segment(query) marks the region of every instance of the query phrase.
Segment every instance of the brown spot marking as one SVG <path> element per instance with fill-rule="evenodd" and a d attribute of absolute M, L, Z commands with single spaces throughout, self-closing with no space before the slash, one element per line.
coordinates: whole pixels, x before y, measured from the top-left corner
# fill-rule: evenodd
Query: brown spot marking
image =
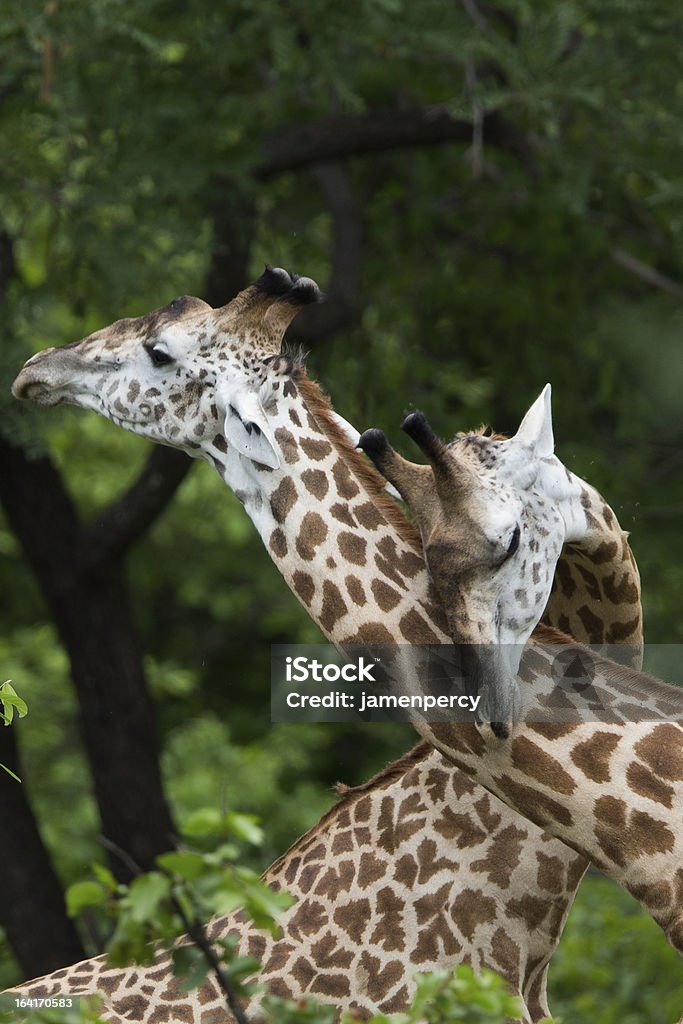
<path fill-rule="evenodd" d="M 412 551 L 407 550 L 400 552 L 397 549 L 396 543 L 393 537 L 388 536 L 383 538 L 377 543 L 377 548 L 380 553 L 391 562 L 396 565 L 402 575 L 412 578 L 425 568 L 424 558 Z"/>
<path fill-rule="evenodd" d="M 306 456 L 315 461 L 320 461 L 329 456 L 332 451 L 332 446 L 325 440 L 320 440 L 309 438 L 302 438 L 300 444 Z"/>
<path fill-rule="evenodd" d="M 326 579 L 323 584 L 323 598 L 321 612 L 319 617 L 319 621 L 323 629 L 330 632 L 337 621 L 346 615 L 348 608 L 337 585 L 330 580 Z"/>
<path fill-rule="evenodd" d="M 346 637 L 342 638 L 341 642 L 349 644 L 390 644 L 395 642 L 395 638 L 388 628 L 384 624 L 377 622 L 369 622 L 361 625 L 355 634 L 350 634 Z"/>
<path fill-rule="evenodd" d="M 276 429 L 274 436 L 279 446 L 286 463 L 291 465 L 299 461 L 300 456 L 296 439 L 292 433 L 286 428 L 280 427 Z"/>
<path fill-rule="evenodd" d="M 312 600 L 315 592 L 315 584 L 310 574 L 296 570 L 293 575 L 293 587 L 296 593 L 305 605 L 310 606 Z"/>
<path fill-rule="evenodd" d="M 287 379 L 284 383 L 283 388 L 283 395 L 286 397 L 296 397 L 298 393 L 296 386 L 291 379 Z"/>
<path fill-rule="evenodd" d="M 572 574 L 570 565 L 561 557 L 556 566 L 555 575 L 555 580 L 565 597 L 571 598 L 577 589 L 577 585 Z"/>
<path fill-rule="evenodd" d="M 616 605 L 624 603 L 633 604 L 639 600 L 639 590 L 629 573 L 624 573 L 620 583 L 616 584 L 616 572 L 602 579 L 602 584 L 603 592 L 609 601 Z"/>
<path fill-rule="evenodd" d="M 382 580 L 373 579 L 371 585 L 372 592 L 379 607 L 382 611 L 389 612 L 401 601 L 401 594 Z"/>
<path fill-rule="evenodd" d="M 354 604 L 360 607 L 364 606 L 367 602 L 367 600 L 363 586 L 361 582 L 356 576 L 349 575 L 344 578 L 349 596 Z"/>
<path fill-rule="evenodd" d="M 353 512 L 361 526 L 373 531 L 380 525 L 385 522 L 384 518 L 381 512 L 370 500 L 353 508 Z"/>
<path fill-rule="evenodd" d="M 382 968 L 380 959 L 372 955 L 366 950 L 360 956 L 360 966 L 369 979 L 368 994 L 372 984 L 373 1002 L 385 994 L 404 976 L 404 967 L 399 961 L 395 960 L 390 961 Z"/>
<path fill-rule="evenodd" d="M 528 728 L 549 740 L 553 741 L 561 738 L 569 734 L 574 731 L 575 726 L 571 724 L 551 723 L 529 723 Z"/>
<path fill-rule="evenodd" d="M 301 421 L 297 411 L 293 408 L 289 408 L 289 417 L 292 423 L 297 427 L 301 427 Z"/>
<path fill-rule="evenodd" d="M 631 762 L 627 770 L 627 782 L 635 792 L 653 801 L 660 803 L 669 808 L 673 807 L 674 788 L 668 785 L 657 778 L 646 768 L 638 762 Z"/>
<path fill-rule="evenodd" d="M 500 972 L 504 977 L 508 985 L 518 988 L 520 984 L 520 950 L 518 946 L 500 926 L 495 932 L 491 940 L 491 951 Z"/>
<path fill-rule="evenodd" d="M 312 561 L 315 556 L 316 548 L 324 542 L 328 533 L 327 527 L 321 516 L 314 512 L 308 512 L 304 515 L 296 542 L 296 549 L 299 555 L 303 560 Z"/>
<path fill-rule="evenodd" d="M 386 1014 L 403 1011 L 408 1004 L 409 1000 L 407 987 L 405 984 L 389 998 L 379 1003 L 379 1010 Z M 368 994 L 373 1000 L 375 997 L 375 988 L 371 983 L 368 988 Z M 397 962 L 392 961 L 392 964 Z"/>
<path fill-rule="evenodd" d="M 330 510 L 333 517 L 339 521 L 353 528 L 356 528 L 357 524 L 347 505 L 339 503 L 335 503 Z"/>
<path fill-rule="evenodd" d="M 523 809 L 522 813 L 526 814 L 537 824 L 544 826 L 551 822 L 556 822 L 562 825 L 569 826 L 573 824 L 572 816 L 567 807 L 550 797 L 538 792 L 537 789 L 517 782 L 504 776 L 500 776 L 494 780 L 497 788 L 504 796 L 505 802 L 511 802 L 515 809 Z"/>
<path fill-rule="evenodd" d="M 454 812 L 450 806 L 445 806 L 440 817 L 434 824 L 434 830 L 448 840 L 455 840 L 459 849 L 467 848 L 478 845 L 487 837 L 487 832 L 476 823 L 470 815 Z"/>
<path fill-rule="evenodd" d="M 452 956 L 460 952 L 462 947 L 452 930 L 452 923 L 443 912 L 451 889 L 451 883 L 446 883 L 436 892 L 427 894 L 415 902 L 416 915 L 420 925 L 418 942 L 411 959 L 418 963 L 431 962 L 439 963 L 446 956 Z"/>
<path fill-rule="evenodd" d="M 331 933 L 327 933 L 319 940 L 311 945 L 311 951 L 312 959 L 318 968 L 327 969 L 333 968 L 348 969 L 353 959 L 353 952 L 339 948 L 338 941 Z"/>
<path fill-rule="evenodd" d="M 274 555 L 281 558 L 286 557 L 288 549 L 286 537 L 283 531 L 279 526 L 272 533 L 269 540 L 269 546 Z"/>
<path fill-rule="evenodd" d="M 378 892 L 376 902 L 376 914 L 379 915 L 379 920 L 370 937 L 370 943 L 383 946 L 385 951 L 403 951 L 405 947 L 405 940 L 402 916 L 405 904 L 390 888 L 386 887 Z"/>
<path fill-rule="evenodd" d="M 318 895 L 338 898 L 338 892 L 350 892 L 355 880 L 355 868 L 352 860 L 343 860 L 333 867 L 328 867 L 316 886 L 315 894 Z"/>
<path fill-rule="evenodd" d="M 214 436 L 213 441 L 213 446 L 223 453 L 227 452 L 227 444 L 225 439 L 222 434 L 219 433 Z"/>
<path fill-rule="evenodd" d="M 631 619 L 621 623 L 616 622 L 611 625 L 606 636 L 606 642 L 610 644 L 615 644 L 622 643 L 634 636 L 639 639 L 642 622 L 640 611 L 637 611 L 636 615 Z"/>
<path fill-rule="evenodd" d="M 527 925 L 529 930 L 533 932 L 539 928 L 547 916 L 549 908 L 548 901 L 544 898 L 535 896 L 530 893 L 525 893 L 522 897 L 509 900 L 505 907 L 510 914 L 521 917 Z"/>
<path fill-rule="evenodd" d="M 417 876 L 418 866 L 413 856 L 409 854 L 405 854 L 396 861 L 394 876 L 395 881 L 406 886 L 409 890 L 413 888 Z"/>
<path fill-rule="evenodd" d="M 369 853 L 362 853 L 358 875 L 358 885 L 360 889 L 364 889 L 386 875 L 388 866 L 386 862 Z"/>
<path fill-rule="evenodd" d="M 289 921 L 289 930 L 293 938 L 297 939 L 302 935 L 311 935 L 316 933 L 325 925 L 327 918 L 327 912 L 324 904 L 314 900 L 307 898 L 297 906 L 295 912 Z"/>
<path fill-rule="evenodd" d="M 547 753 L 539 745 L 521 735 L 512 741 L 512 764 L 526 775 L 541 782 L 549 788 L 566 795 L 570 795 L 576 788 L 575 782 L 558 760 Z"/>
<path fill-rule="evenodd" d="M 355 534 L 345 531 L 341 531 L 338 537 L 338 546 L 341 553 L 345 559 L 353 564 L 361 566 L 366 564 L 366 555 L 367 543 L 365 539 Z"/>
<path fill-rule="evenodd" d="M 248 954 L 254 956 L 260 960 L 262 960 L 266 950 L 267 945 L 265 936 L 258 934 L 250 934 L 248 942 Z"/>
<path fill-rule="evenodd" d="M 338 493 L 343 499 L 348 500 L 354 497 L 360 493 L 360 489 L 353 477 L 346 463 L 339 457 L 333 467 L 332 471 Z"/>
<path fill-rule="evenodd" d="M 595 834 L 600 848 L 614 863 L 623 866 L 644 854 L 667 852 L 674 848 L 675 840 L 674 834 L 663 821 L 656 819 L 645 812 L 633 810 L 629 815 L 627 806 L 623 800 L 610 796 L 596 798 L 594 805 L 594 813 L 598 823 L 595 829 Z"/>
<path fill-rule="evenodd" d="M 594 564 L 598 565 L 613 561 L 618 553 L 618 545 L 616 541 L 605 541 L 598 546 L 591 554 L 591 560 Z"/>
<path fill-rule="evenodd" d="M 333 921 L 347 934 L 354 943 L 360 943 L 371 918 L 371 904 L 367 898 L 351 901 L 344 905 L 336 907 L 333 914 Z"/>
<path fill-rule="evenodd" d="M 272 494 L 270 500 L 271 511 L 277 523 L 283 523 L 296 502 L 297 498 L 296 488 L 291 478 L 285 476 Z"/>
<path fill-rule="evenodd" d="M 291 968 L 293 976 L 303 991 L 307 990 L 316 973 L 315 969 L 307 958 L 299 957 Z"/>
<path fill-rule="evenodd" d="M 563 879 L 564 873 L 563 864 L 559 857 L 546 855 L 541 851 L 536 851 L 536 858 L 538 863 L 537 878 L 538 887 L 553 894 L 560 894 L 564 891 Z"/>
<path fill-rule="evenodd" d="M 602 619 L 593 613 L 589 607 L 585 605 L 578 609 L 576 613 L 585 629 L 587 638 L 589 643 L 600 644 L 604 642 L 604 625 Z"/>
<path fill-rule="evenodd" d="M 409 643 L 416 644 L 439 644 L 439 636 L 431 629 L 426 620 L 414 609 L 412 609 L 401 618 L 399 623 L 399 627 L 403 636 Z"/>
<path fill-rule="evenodd" d="M 477 927 L 489 923 L 496 918 L 496 903 L 493 898 L 485 896 L 482 890 L 468 888 L 460 892 L 452 904 L 452 916 L 461 932 L 468 941 L 472 941 Z"/>
<path fill-rule="evenodd" d="M 336 569 L 337 565 L 336 561 L 330 556 L 326 559 L 326 564 L 328 568 L 332 570 Z"/>
<path fill-rule="evenodd" d="M 140 392 L 140 385 L 138 381 L 134 380 L 130 383 L 127 394 L 127 400 L 130 404 L 137 398 Z"/>
<path fill-rule="evenodd" d="M 318 500 L 322 500 L 325 496 L 329 488 L 329 483 L 326 475 L 322 470 L 314 469 L 308 469 L 301 473 L 301 478 L 308 491 Z"/>
<path fill-rule="evenodd" d="M 527 833 L 513 825 L 509 825 L 494 837 L 487 849 L 484 857 L 472 863 L 472 869 L 476 872 L 484 872 L 488 877 L 489 881 L 503 889 L 509 888 L 512 873 L 520 862 L 520 856 L 523 842 L 527 837 Z"/>
<path fill-rule="evenodd" d="M 619 743 L 619 736 L 609 732 L 599 731 L 588 739 L 578 744 L 571 753 L 571 759 L 587 778 L 599 783 L 609 782 L 610 776 L 609 765 L 612 753 Z"/>
<path fill-rule="evenodd" d="M 683 731 L 680 726 L 670 723 L 655 725 L 650 733 L 636 744 L 635 753 L 661 778 L 676 781 L 683 779 Z"/>

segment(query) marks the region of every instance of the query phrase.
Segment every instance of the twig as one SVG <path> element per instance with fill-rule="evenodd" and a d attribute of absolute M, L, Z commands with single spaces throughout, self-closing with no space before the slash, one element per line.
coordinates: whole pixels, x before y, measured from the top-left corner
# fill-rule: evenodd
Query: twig
<path fill-rule="evenodd" d="M 663 274 L 657 270 L 621 248 L 614 248 L 611 253 L 612 258 L 617 264 L 653 287 L 677 297 L 683 297 L 683 286 L 671 278 Z"/>

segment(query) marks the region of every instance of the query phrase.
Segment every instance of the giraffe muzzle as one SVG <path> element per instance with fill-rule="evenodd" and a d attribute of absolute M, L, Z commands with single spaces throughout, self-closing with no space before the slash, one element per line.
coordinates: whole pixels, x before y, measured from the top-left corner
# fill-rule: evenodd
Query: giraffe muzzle
<path fill-rule="evenodd" d="M 68 348 L 49 348 L 39 353 L 28 360 L 14 381 L 11 390 L 16 399 L 33 401 L 41 406 L 53 406 L 70 400 L 68 389 L 78 374 L 83 375 L 84 365 L 82 357 Z"/>

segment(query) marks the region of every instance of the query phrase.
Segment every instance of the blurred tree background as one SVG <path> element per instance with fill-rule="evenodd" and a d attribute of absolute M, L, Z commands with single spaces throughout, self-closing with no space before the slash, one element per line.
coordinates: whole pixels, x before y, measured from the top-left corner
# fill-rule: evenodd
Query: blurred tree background
<path fill-rule="evenodd" d="M 552 381 L 558 454 L 603 491 L 629 530 L 643 577 L 648 641 L 682 642 L 680 528 L 683 513 L 682 198 L 683 87 L 679 79 L 680 7 L 672 0 L 421 0 L 359 0 L 351 5 L 324 0 L 185 0 L 0 0 L 0 677 L 11 678 L 32 709 L 24 723 L 0 733 L 0 761 L 20 769 L 23 785 L 0 777 L 2 872 L 0 981 L 3 985 L 97 952 L 102 936 L 76 932 L 64 913 L 61 889 L 104 856 L 97 834 L 114 838 L 146 865 L 167 843 L 173 820 L 202 803 L 260 813 L 267 825 L 266 856 L 275 857 L 331 803 L 333 781 L 358 782 L 413 741 L 404 728 L 270 726 L 268 704 L 269 644 L 317 641 L 318 632 L 282 583 L 240 507 L 210 470 L 166 449 L 155 449 L 104 421 L 66 409 L 38 415 L 8 398 L 10 382 L 25 358 L 40 348 L 72 341 L 122 316 L 140 314 L 186 292 L 222 305 L 268 261 L 314 277 L 328 292 L 328 303 L 297 318 L 291 336 L 310 350 L 309 369 L 331 392 L 338 410 L 361 427 L 382 424 L 394 440 L 404 408 L 419 405 L 444 436 L 484 420 L 509 431 L 544 383 Z M 613 887 L 595 878 L 586 881 L 551 979 L 554 1011 L 579 1024 L 671 1020 L 682 993 L 680 967 L 657 930 Z"/>

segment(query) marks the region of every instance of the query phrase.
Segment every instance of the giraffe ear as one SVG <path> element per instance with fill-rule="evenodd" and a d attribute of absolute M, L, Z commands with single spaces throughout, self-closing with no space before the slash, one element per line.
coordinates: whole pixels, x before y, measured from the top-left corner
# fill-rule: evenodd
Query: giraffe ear
<path fill-rule="evenodd" d="M 224 418 L 224 434 L 227 444 L 252 461 L 260 463 L 272 469 L 280 468 L 280 459 L 275 441 L 258 395 L 247 387 L 246 383 L 236 386 L 231 386 L 224 382 L 217 388 L 217 395 Z"/>
<path fill-rule="evenodd" d="M 513 439 L 532 449 L 537 458 L 545 458 L 552 455 L 554 451 L 554 440 L 552 423 L 551 400 L 551 385 L 547 383 L 540 395 L 526 413 Z"/>

